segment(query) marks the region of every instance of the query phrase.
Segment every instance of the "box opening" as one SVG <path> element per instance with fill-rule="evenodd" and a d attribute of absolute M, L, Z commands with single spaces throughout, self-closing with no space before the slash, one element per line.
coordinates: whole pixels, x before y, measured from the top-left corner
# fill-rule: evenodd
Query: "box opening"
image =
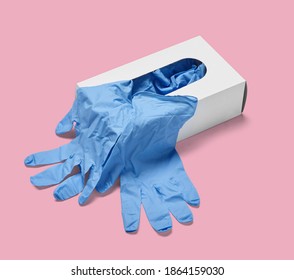
<path fill-rule="evenodd" d="M 161 95 L 165 95 L 171 93 L 171 92 L 186 86 L 199 80 L 203 78 L 207 71 L 206 66 L 199 60 L 192 58 L 185 58 L 172 63 L 157 69 L 153 71 L 133 79 L 134 92 L 140 92 L 141 90 L 154 92 Z M 148 87 L 145 86 L 148 81 Z"/>

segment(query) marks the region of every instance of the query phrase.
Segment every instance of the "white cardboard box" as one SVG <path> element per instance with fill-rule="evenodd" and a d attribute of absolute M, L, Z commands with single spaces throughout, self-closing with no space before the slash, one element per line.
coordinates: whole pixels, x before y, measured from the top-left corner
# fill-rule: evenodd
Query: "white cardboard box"
<path fill-rule="evenodd" d="M 77 87 L 93 86 L 116 81 L 133 79 L 172 63 L 185 58 L 194 58 L 204 63 L 207 69 L 207 73 L 202 79 L 188 85 L 173 92 L 168 95 L 190 95 L 198 98 L 198 103 L 195 115 L 181 128 L 179 135 L 178 140 L 182 140 L 195 134 L 240 115 L 244 109 L 247 93 L 246 81 L 215 51 L 200 35 L 194 38 L 142 58 L 91 78 L 78 83 Z"/>

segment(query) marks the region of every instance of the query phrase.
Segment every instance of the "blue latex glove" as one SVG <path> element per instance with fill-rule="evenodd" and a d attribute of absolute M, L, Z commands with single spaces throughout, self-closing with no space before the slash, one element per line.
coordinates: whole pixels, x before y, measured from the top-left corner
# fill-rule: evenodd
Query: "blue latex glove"
<path fill-rule="evenodd" d="M 70 124 L 66 122 L 66 118 L 76 122 L 75 130 L 76 128 L 77 137 L 68 144 L 53 150 L 38 153 L 28 156 L 25 160 L 26 166 L 34 166 L 62 162 L 36 175 L 31 177 L 31 183 L 36 186 L 41 187 L 48 186 L 60 183 L 64 178 L 70 174 L 75 166 L 79 166 L 81 173 L 70 177 L 60 184 L 54 193 L 56 198 L 60 198 L 59 193 L 69 197 L 81 192 L 79 200 L 81 204 L 93 191 L 100 177 L 103 164 L 124 128 L 128 124 L 129 112 L 131 108 L 130 103 L 133 81 L 124 81 L 98 86 L 78 89 L 77 96 L 72 109 L 65 119 L 61 123 L 57 128 L 58 132 L 63 132 L 69 129 Z M 85 187 L 84 184 L 85 174 L 90 170 L 89 178 Z"/>
<path fill-rule="evenodd" d="M 205 66 L 198 61 L 191 59 L 184 59 L 177 62 L 132 80 L 113 83 L 95 87 L 88 87 L 79 89 L 73 107 L 58 125 L 56 129 L 56 134 L 62 134 L 71 130 L 75 121 L 77 125 L 75 127 L 77 138 L 69 144 L 53 150 L 34 154 L 25 159 L 26 166 L 33 166 L 56 163 L 66 160 L 64 163 L 50 168 L 41 173 L 31 177 L 32 184 L 39 187 L 57 184 L 70 174 L 74 165 L 80 165 L 81 173 L 72 176 L 63 181 L 54 191 L 54 195 L 57 200 L 64 200 L 83 192 L 79 198 L 79 203 L 82 204 L 87 200 L 93 190 L 95 184 L 99 178 L 105 159 L 127 123 L 132 109 L 130 102 L 133 95 L 137 92 L 148 90 L 161 94 L 167 94 L 190 83 L 202 78 L 206 72 Z M 84 175 L 91 168 L 90 179 L 84 189 Z"/>
<path fill-rule="evenodd" d="M 142 92 L 133 97 L 132 103 L 134 108 L 133 119 L 124 131 L 112 151 L 103 169 L 102 177 L 97 186 L 98 191 L 103 192 L 113 185 L 120 174 L 121 178 L 121 193 L 122 213 L 125 230 L 129 232 L 137 231 L 140 217 L 140 208 L 142 203 L 151 226 L 158 232 L 163 232 L 171 229 L 172 223 L 169 212 L 181 223 L 188 223 L 193 220 L 193 216 L 186 202 L 197 207 L 200 202 L 198 194 L 186 173 L 180 158 L 175 149 L 176 142 L 179 130 L 186 121 L 193 116 L 196 108 L 197 99 L 193 97 L 177 96 L 161 96 L 146 92 Z"/>

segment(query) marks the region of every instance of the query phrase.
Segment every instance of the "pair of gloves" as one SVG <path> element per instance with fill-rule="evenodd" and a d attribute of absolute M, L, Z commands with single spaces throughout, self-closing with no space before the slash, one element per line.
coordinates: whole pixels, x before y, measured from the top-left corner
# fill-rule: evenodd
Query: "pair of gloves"
<path fill-rule="evenodd" d="M 127 233 L 137 231 L 139 224 L 141 203 L 151 225 L 158 232 L 162 232 L 172 229 L 171 213 L 181 223 L 190 223 L 193 219 L 193 215 L 187 204 L 198 206 L 200 201 L 198 193 L 187 175 L 175 147 L 179 130 L 187 120 L 194 115 L 197 103 L 197 98 L 188 96 L 168 96 L 167 94 L 202 78 L 206 72 L 205 66 L 199 61 L 192 59 L 184 59 L 132 80 L 115 82 L 92 87 L 85 87 L 77 89 L 76 98 L 71 109 L 56 127 L 56 135 L 62 135 L 74 129 L 76 136 L 71 142 L 56 149 L 32 154 L 25 159 L 25 166 L 37 166 L 58 163 L 31 178 L 31 183 L 39 188 L 59 184 L 54 191 L 54 197 L 58 200 L 65 200 L 79 194 L 78 200 L 81 205 L 85 204 L 93 191 L 104 192 L 114 185 L 115 181 L 120 177 L 120 189 L 124 227 Z M 79 167 L 80 173 L 70 176 L 75 165 Z M 85 175 L 89 173 L 88 179 L 85 184 Z"/>

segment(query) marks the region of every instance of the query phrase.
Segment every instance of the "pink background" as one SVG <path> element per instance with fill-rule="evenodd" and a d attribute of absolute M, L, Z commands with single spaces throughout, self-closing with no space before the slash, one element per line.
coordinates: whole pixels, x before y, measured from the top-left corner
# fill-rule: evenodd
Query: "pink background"
<path fill-rule="evenodd" d="M 1 152 L 0 259 L 294 259 L 294 238 L 293 119 L 293 9 L 290 5 L 291 1 L 263 1 L 243 1 L 184 1 L 144 1 L 97 1 L 54 1 L 8 1 L 1 3 L 0 11 L 1 45 Z M 123 229 L 120 210 L 119 186 L 103 197 L 94 195 L 90 204 L 84 207 L 79 206 L 76 198 L 66 202 L 56 202 L 52 197 L 53 188 L 38 190 L 30 184 L 29 177 L 40 170 L 23 166 L 23 159 L 30 153 L 56 147 L 69 141 L 55 136 L 54 132 L 55 126 L 72 104 L 75 86 L 77 82 L 201 34 L 249 83 L 248 100 L 244 115 L 180 143 L 178 149 L 188 173 L 201 194 L 201 207 L 193 210 L 195 222 L 187 227 L 174 221 L 173 231 L 167 236 L 158 235 L 150 226 L 142 210 L 141 225 L 138 234 L 126 234 Z"/>

